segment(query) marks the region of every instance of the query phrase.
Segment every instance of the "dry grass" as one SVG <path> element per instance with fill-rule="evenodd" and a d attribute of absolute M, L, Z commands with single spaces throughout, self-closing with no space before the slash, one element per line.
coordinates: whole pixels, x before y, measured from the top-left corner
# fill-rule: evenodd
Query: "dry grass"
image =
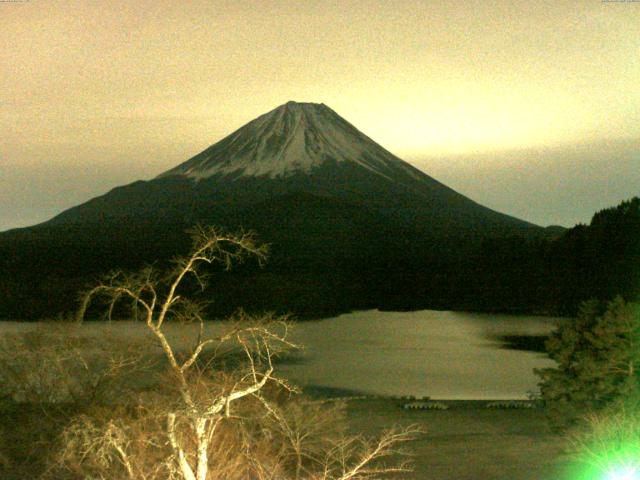
<path fill-rule="evenodd" d="M 402 426 L 414 424 L 426 432 L 411 443 L 414 471 L 400 477 L 409 480 L 476 480 L 480 479 L 503 480 L 555 480 L 575 477 L 565 477 L 562 473 L 569 467 L 567 458 L 563 452 L 564 440 L 550 429 L 543 410 L 538 409 L 506 410 L 487 409 L 484 402 L 450 402 L 448 410 L 418 411 L 402 410 L 402 401 L 383 399 L 349 400 L 347 411 L 347 416 L 350 428 L 365 435 L 374 436 L 391 424 Z"/>

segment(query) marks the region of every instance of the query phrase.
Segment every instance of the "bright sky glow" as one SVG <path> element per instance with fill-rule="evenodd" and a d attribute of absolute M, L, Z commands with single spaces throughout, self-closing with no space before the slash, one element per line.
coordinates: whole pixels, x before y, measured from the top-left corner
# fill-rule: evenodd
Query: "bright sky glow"
<path fill-rule="evenodd" d="M 640 3 L 562 0 L 461 1 L 457 0 L 380 2 L 372 0 L 311 1 L 136 0 L 40 2 L 0 2 L 0 71 L 0 211 L 0 229 L 42 221 L 57 212 L 119 184 L 152 177 L 192 156 L 248 121 L 289 100 L 323 102 L 390 151 L 407 160 L 452 157 L 447 173 L 457 176 L 457 157 L 478 154 L 485 164 L 502 166 L 486 153 L 617 142 L 640 139 Z M 549 216 L 534 207 L 528 220 L 544 223 L 570 223 L 584 217 L 591 204 L 566 215 Z M 600 209 L 612 203 L 597 192 L 607 189 L 601 185 L 589 193 Z M 493 207 L 511 214 L 512 197 L 504 196 Z M 26 183 L 43 182 L 56 178 L 63 183 L 38 190 Z M 635 178 L 631 178 L 614 201 L 628 197 Z M 473 190 L 461 192 L 480 202 L 486 201 Z M 548 205 L 560 205 L 561 198 L 548 198 Z"/>

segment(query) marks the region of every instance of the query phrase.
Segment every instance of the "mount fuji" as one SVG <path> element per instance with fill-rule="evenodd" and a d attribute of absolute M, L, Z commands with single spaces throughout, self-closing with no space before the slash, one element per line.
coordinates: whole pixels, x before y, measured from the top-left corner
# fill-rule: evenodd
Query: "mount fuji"
<path fill-rule="evenodd" d="M 416 285 L 430 285 L 436 277 L 448 282 L 461 273 L 484 238 L 512 236 L 531 237 L 544 236 L 544 228 L 486 208 L 434 179 L 387 151 L 324 104 L 288 102 L 257 118 L 190 159 L 148 181 L 137 181 L 65 211 L 41 225 L 0 233 L 0 267 L 21 276 L 30 271 L 39 273 L 34 278 L 20 282 L 51 278 L 68 287 L 67 301 L 81 280 L 111 268 L 132 268 L 185 252 L 189 243 L 184 231 L 196 223 L 216 225 L 230 230 L 251 229 L 271 245 L 271 266 L 260 272 L 245 268 L 217 289 L 225 304 L 247 306 L 235 297 L 248 296 L 252 306 L 312 315 L 389 304 L 404 306 L 407 292 L 445 302 L 451 292 L 415 291 Z M 20 303 L 20 291 L 13 291 L 16 302 Z"/>
<path fill-rule="evenodd" d="M 197 180 L 217 175 L 236 177 L 245 176 L 276 178 L 290 176 L 298 173 L 309 174 L 329 162 L 337 164 L 347 163 L 359 166 L 390 181 L 404 181 L 409 177 L 413 180 L 422 178 L 419 172 L 387 151 L 363 134 L 324 104 L 289 102 L 257 118 L 200 154 L 159 176 L 183 175 Z"/>
<path fill-rule="evenodd" d="M 51 220 L 48 224 L 93 223 L 109 220 L 143 218 L 152 221 L 160 217 L 173 222 L 212 222 L 218 225 L 230 213 L 260 202 L 278 202 L 285 196 L 298 197 L 303 202 L 314 196 L 316 202 L 346 202 L 352 207 L 373 208 L 396 219 L 391 222 L 406 223 L 412 229 L 424 229 L 427 235 L 460 235 L 471 230 L 478 236 L 501 234 L 537 230 L 536 226 L 482 206 L 442 184 L 389 152 L 357 129 L 324 104 L 289 102 L 255 119 L 192 158 L 149 181 L 130 184 L 64 212 Z"/>

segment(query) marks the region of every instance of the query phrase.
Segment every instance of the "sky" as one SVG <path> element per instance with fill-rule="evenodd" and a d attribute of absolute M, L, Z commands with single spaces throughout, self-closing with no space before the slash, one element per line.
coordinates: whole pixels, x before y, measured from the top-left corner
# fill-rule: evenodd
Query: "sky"
<path fill-rule="evenodd" d="M 32 225 L 120 185 L 151 178 L 189 158 L 256 117 L 290 100 L 325 103 L 378 143 L 431 176 L 484 205 L 541 225 L 587 223 L 595 211 L 640 194 L 640 2 L 588 0 L 431 0 L 249 1 L 177 0 L 0 0 L 0 230 Z"/>

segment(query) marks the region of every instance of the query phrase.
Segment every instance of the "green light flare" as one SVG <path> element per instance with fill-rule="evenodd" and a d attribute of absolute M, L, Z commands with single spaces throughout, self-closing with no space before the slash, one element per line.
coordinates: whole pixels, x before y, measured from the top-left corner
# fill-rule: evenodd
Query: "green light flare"
<path fill-rule="evenodd" d="M 640 419 L 628 412 L 620 413 L 605 418 L 604 424 L 592 423 L 595 428 L 592 432 L 593 437 L 587 440 L 583 437 L 579 437 L 572 442 L 574 450 L 569 470 L 562 476 L 563 480 L 640 480 Z"/>
<path fill-rule="evenodd" d="M 640 480 L 640 471 L 634 466 L 622 466 L 620 467 L 616 467 L 609 471 L 606 480 Z"/>

